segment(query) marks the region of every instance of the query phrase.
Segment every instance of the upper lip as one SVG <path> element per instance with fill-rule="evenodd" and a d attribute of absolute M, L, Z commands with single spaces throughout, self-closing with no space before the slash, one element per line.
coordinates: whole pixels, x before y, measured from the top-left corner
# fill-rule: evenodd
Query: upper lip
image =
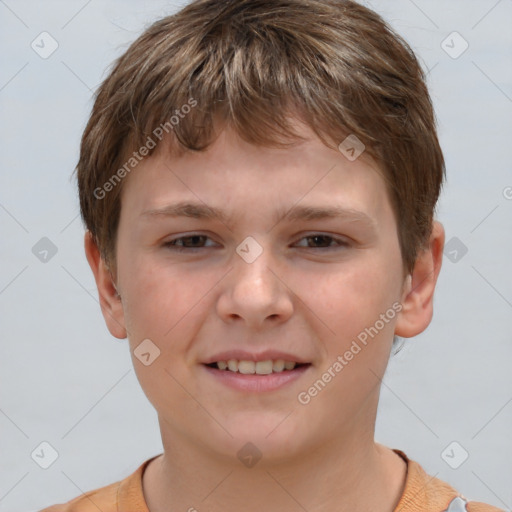
<path fill-rule="evenodd" d="M 274 350 L 267 350 L 256 353 L 243 350 L 230 350 L 226 351 L 220 352 L 210 357 L 203 361 L 203 364 L 210 364 L 222 361 L 234 360 L 255 361 L 253 362 L 272 360 L 281 360 L 303 364 L 310 362 L 298 356 L 285 352 Z"/>

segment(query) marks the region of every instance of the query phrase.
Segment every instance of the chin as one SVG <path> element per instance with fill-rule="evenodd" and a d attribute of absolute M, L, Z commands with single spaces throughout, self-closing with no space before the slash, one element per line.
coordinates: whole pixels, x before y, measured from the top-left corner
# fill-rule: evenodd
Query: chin
<path fill-rule="evenodd" d="M 233 437 L 223 433 L 218 429 L 218 433 L 214 436 L 205 434 L 205 442 L 212 444 L 211 449 L 222 455 L 231 454 L 235 455 L 238 459 L 242 459 L 246 456 L 261 457 L 261 463 L 268 462 L 273 463 L 298 456 L 303 445 L 307 443 L 307 432 L 303 431 L 304 425 L 297 425 L 292 414 L 287 418 L 288 413 L 260 415 L 256 417 L 252 414 L 241 414 L 230 416 L 229 420 L 224 423 L 225 427 Z"/>

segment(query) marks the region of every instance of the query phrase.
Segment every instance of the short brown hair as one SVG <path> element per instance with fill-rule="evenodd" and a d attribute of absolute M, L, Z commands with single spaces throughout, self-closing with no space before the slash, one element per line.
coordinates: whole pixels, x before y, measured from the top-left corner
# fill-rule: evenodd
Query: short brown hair
<path fill-rule="evenodd" d="M 419 250 L 425 247 L 431 233 L 434 211 L 445 174 L 444 158 L 437 138 L 435 114 L 425 81 L 425 75 L 412 49 L 377 13 L 351 0 L 196 0 L 174 14 L 157 21 L 147 28 L 113 64 L 110 72 L 97 91 L 91 115 L 82 137 L 77 173 L 82 218 L 108 265 L 115 269 L 116 238 L 121 208 L 122 179 L 129 170 L 124 164 L 132 151 L 146 145 L 150 155 L 154 150 L 148 143 L 157 126 L 170 126 L 169 120 L 193 99 L 195 103 L 172 129 L 173 143 L 180 151 L 203 150 L 214 141 L 218 119 L 232 126 L 243 139 L 256 145 L 282 147 L 301 139 L 288 122 L 288 114 L 296 114 L 327 146 L 336 148 L 348 134 L 353 134 L 365 144 L 368 153 L 380 166 L 395 216 L 405 275 L 412 271 Z"/>

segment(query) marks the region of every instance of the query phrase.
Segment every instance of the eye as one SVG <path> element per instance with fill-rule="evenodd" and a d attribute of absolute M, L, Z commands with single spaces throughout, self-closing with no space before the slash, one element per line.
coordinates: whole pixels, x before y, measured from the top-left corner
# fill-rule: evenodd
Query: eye
<path fill-rule="evenodd" d="M 349 243 L 342 239 L 319 233 L 315 233 L 304 237 L 300 240 L 311 240 L 314 245 L 307 244 L 306 248 L 333 249 L 337 246 L 329 246 L 333 241 L 338 247 L 349 246 Z M 316 244 L 320 244 L 319 248 Z"/>
<path fill-rule="evenodd" d="M 202 243 L 206 240 L 210 238 L 205 235 L 197 234 L 193 234 L 191 235 L 177 238 L 164 243 L 163 246 L 178 251 L 192 250 L 199 249 L 203 247 Z"/>
<path fill-rule="evenodd" d="M 211 240 L 208 236 L 200 234 L 192 234 L 184 237 L 179 237 L 164 243 L 163 246 L 174 251 L 193 251 L 204 248 L 214 247 L 214 245 L 205 246 L 204 244 L 207 240 Z M 308 242 L 306 246 L 302 246 L 303 248 L 324 249 L 335 249 L 339 247 L 345 247 L 350 245 L 349 243 L 342 239 L 319 233 L 315 233 L 304 237 L 299 241 L 306 240 L 311 241 L 312 245 Z M 336 245 L 330 245 L 334 242 Z"/>

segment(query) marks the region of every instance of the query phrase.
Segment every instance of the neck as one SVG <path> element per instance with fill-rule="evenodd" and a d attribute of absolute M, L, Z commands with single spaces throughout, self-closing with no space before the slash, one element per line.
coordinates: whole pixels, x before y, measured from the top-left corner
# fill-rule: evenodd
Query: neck
<path fill-rule="evenodd" d="M 204 448 L 174 436 L 162 436 L 164 443 L 164 453 L 149 464 L 143 476 L 143 491 L 150 512 L 167 512 L 170 507 L 174 510 L 199 511 L 206 508 L 211 511 L 226 511 L 243 510 L 249 512 L 269 511 L 294 512 L 301 509 L 310 512 L 352 512 L 371 509 L 392 512 L 402 495 L 405 483 L 406 465 L 402 458 L 391 450 L 373 441 L 373 431 L 362 437 L 360 432 L 350 443 L 343 434 L 330 442 L 324 441 L 299 456 L 277 461 L 263 458 L 252 468 L 244 467 L 236 457 L 231 460 L 214 456 L 206 457 Z"/>

